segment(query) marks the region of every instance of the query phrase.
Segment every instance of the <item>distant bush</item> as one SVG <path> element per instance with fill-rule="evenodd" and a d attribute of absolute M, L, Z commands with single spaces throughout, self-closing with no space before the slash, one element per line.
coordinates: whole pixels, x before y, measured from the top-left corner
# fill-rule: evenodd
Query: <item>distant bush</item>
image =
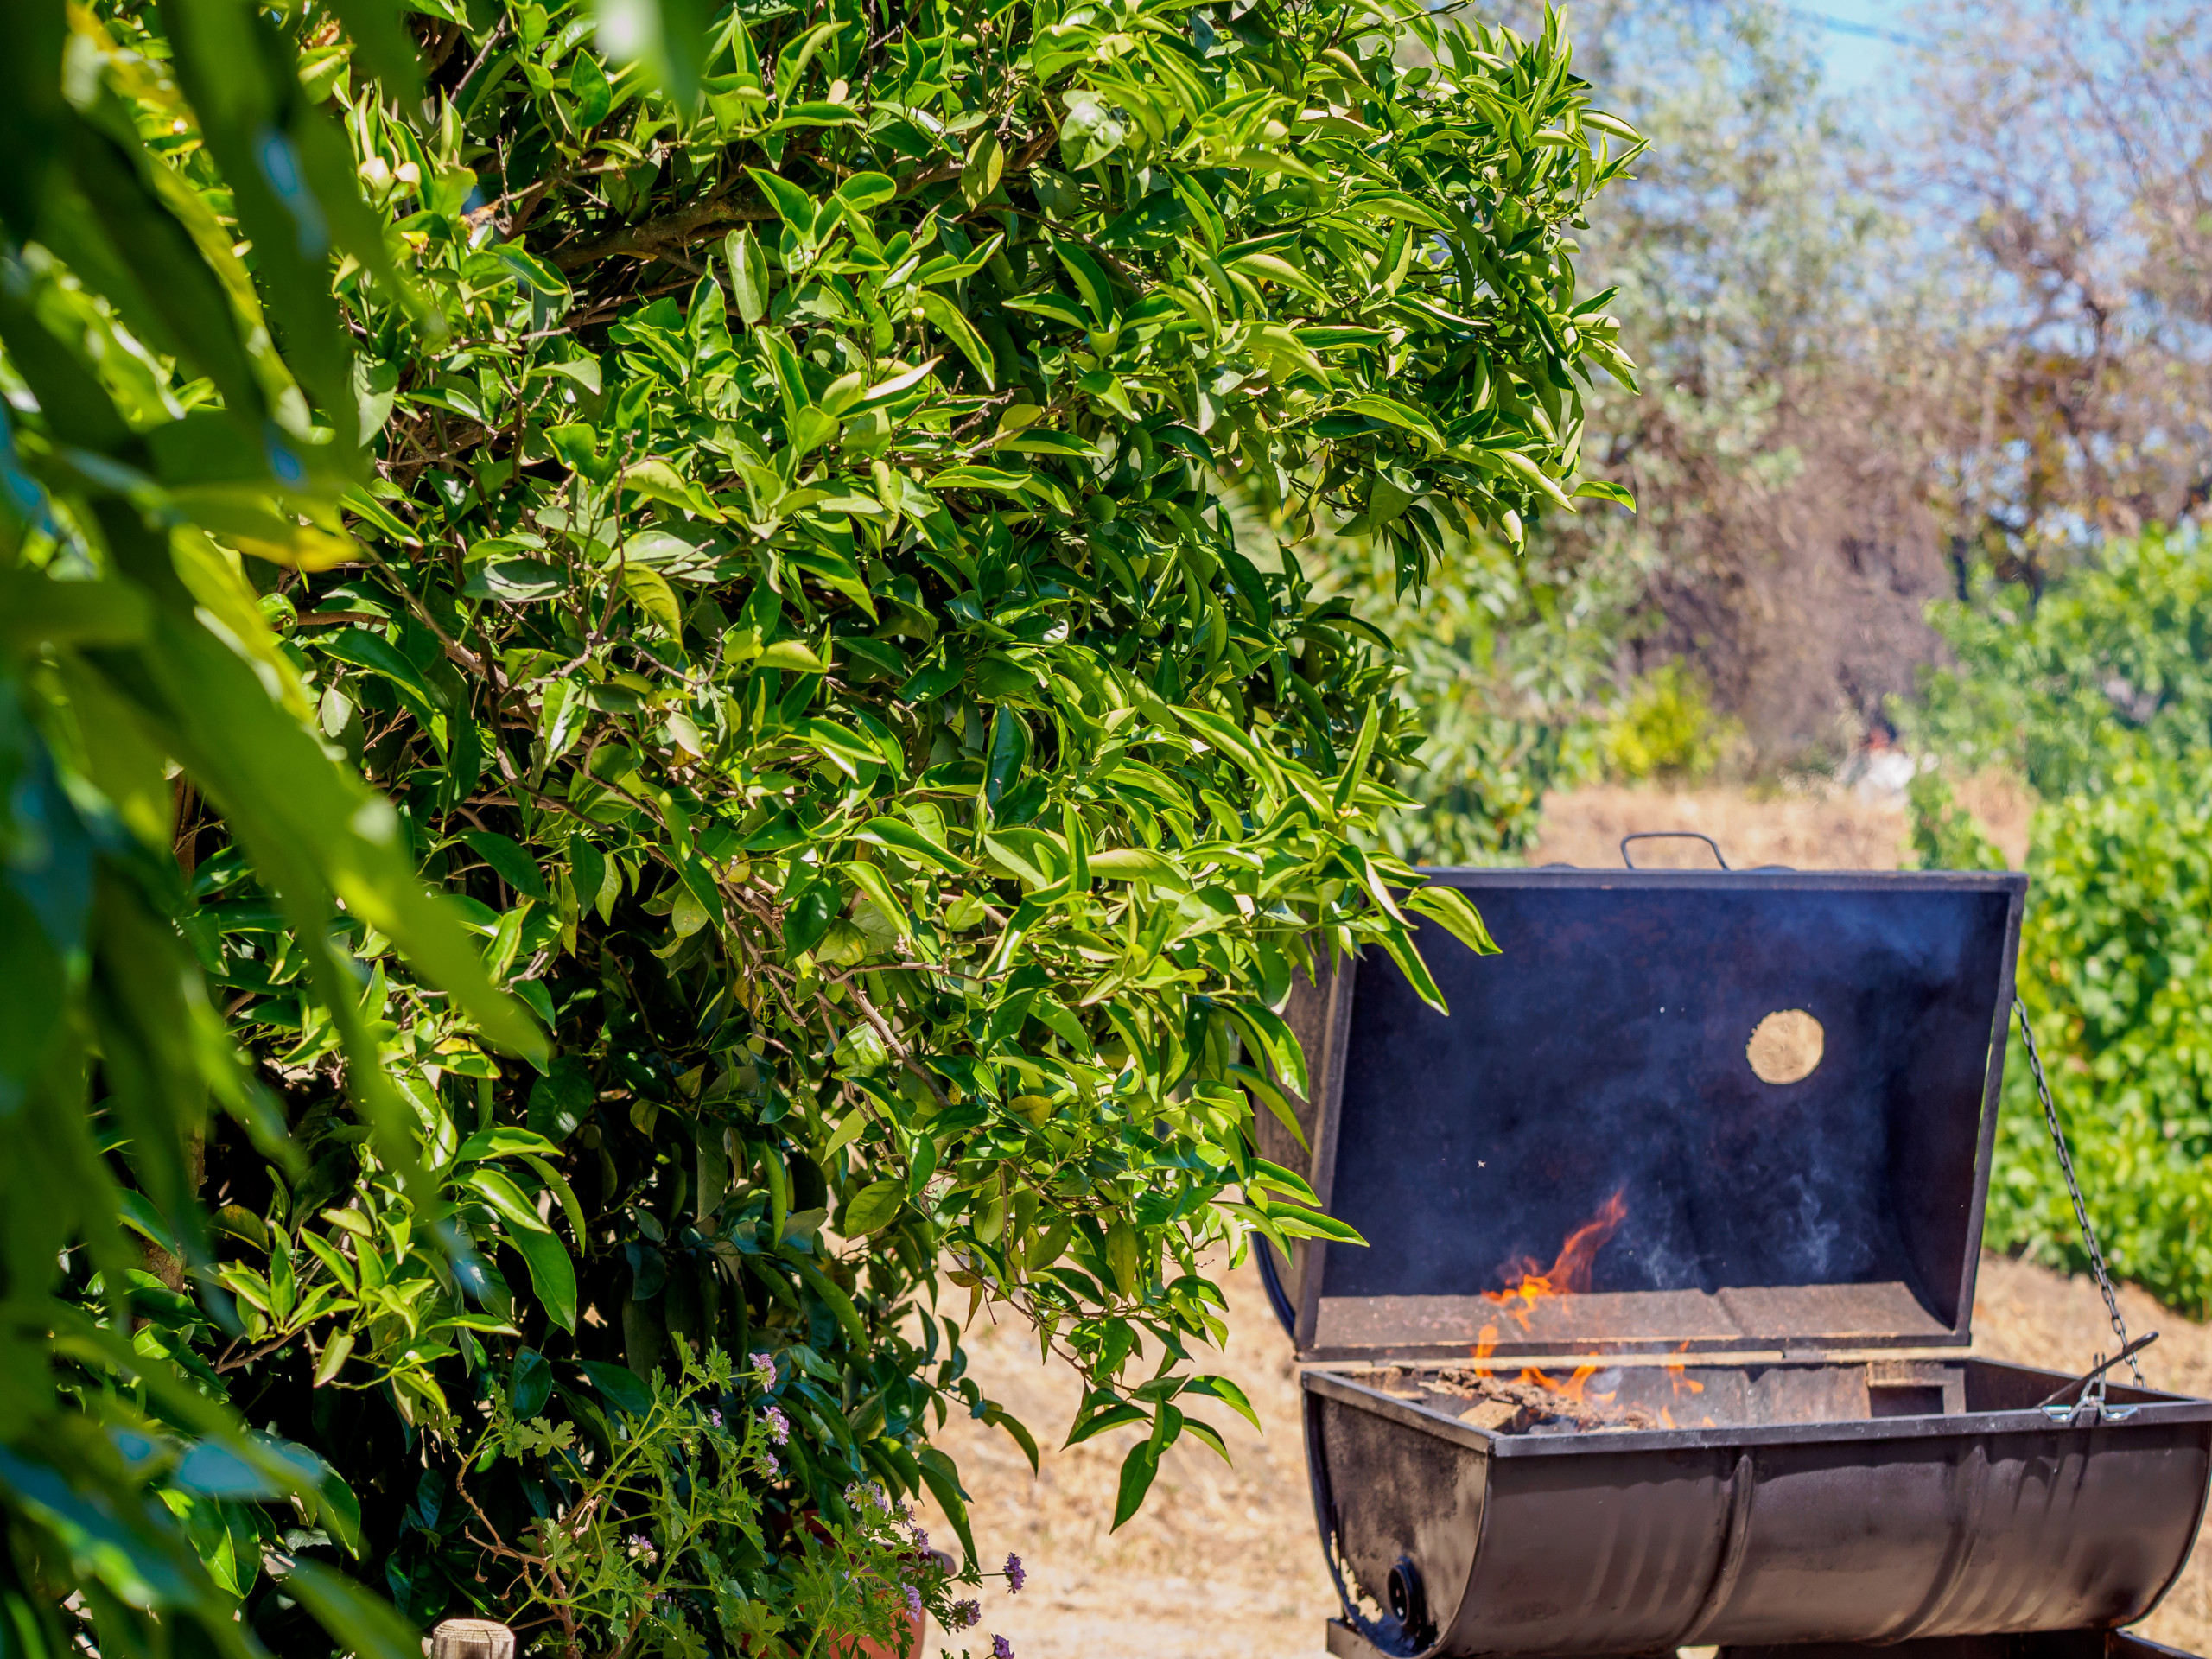
<path fill-rule="evenodd" d="M 2153 528 L 2135 537 L 2111 539 L 2098 556 L 2048 588 L 2037 601 L 2024 585 L 1982 581 L 1969 602 L 1943 601 L 1931 607 L 1930 618 L 1955 656 L 1955 667 L 1929 676 L 1917 704 L 1897 711 L 1912 739 L 1972 770 L 2000 764 L 2024 778 L 2045 801 L 2099 788 L 2129 758 L 2147 753 L 2176 760 L 2212 754 L 2212 540 L 2193 531 L 2167 532 Z"/>
<path fill-rule="evenodd" d="M 1638 684 L 1602 733 L 1601 747 L 1611 772 L 1632 782 L 1655 778 L 1692 783 L 1709 774 L 1739 734 L 1735 722 L 1720 718 L 1713 709 L 1709 688 L 1702 677 L 1678 662 L 1663 664 Z"/>
<path fill-rule="evenodd" d="M 2019 989 L 2032 1018 L 2091 1213 L 2114 1270 L 2195 1315 L 2212 1306 L 2212 749 L 2180 762 L 2157 756 L 2117 762 L 2104 788 L 2046 805 L 2036 817 L 2031 903 L 2021 943 Z M 2080 1270 L 2088 1266 L 2017 1033 L 2012 1040 L 1986 1230 L 1987 1242 Z"/>
<path fill-rule="evenodd" d="M 2031 833 L 2030 901 L 2019 950 L 2019 991 L 2031 1013 L 2091 1214 L 2115 1270 L 2168 1301 L 2198 1314 L 2212 1303 L 2212 546 L 2200 537 L 2154 532 L 2108 544 L 2101 556 L 2031 603 L 2025 589 L 1984 584 L 1977 603 L 1939 605 L 1933 618 L 1955 654 L 1955 667 L 1930 677 L 1919 705 L 1898 711 L 1911 741 L 1958 766 L 2008 764 L 2026 776 L 2042 798 Z M 1985 1234 L 1986 1243 L 2077 1270 L 2088 1265 L 2016 1029 L 2012 1033 Z M 2004 857 L 1933 772 L 1910 789 L 1913 853 L 1922 868 L 2001 868 Z"/>
<path fill-rule="evenodd" d="M 2005 869 L 2010 867 L 2006 857 L 1971 811 L 1955 800 L 1948 780 L 1939 770 L 1926 770 L 1916 774 L 1906 788 L 1909 818 L 1909 857 L 1912 867 L 1925 870 Z"/>

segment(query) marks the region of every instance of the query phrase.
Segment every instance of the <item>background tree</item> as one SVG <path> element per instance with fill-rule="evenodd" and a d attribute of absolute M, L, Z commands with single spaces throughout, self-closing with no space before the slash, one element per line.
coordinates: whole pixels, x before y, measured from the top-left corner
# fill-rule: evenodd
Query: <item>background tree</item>
<path fill-rule="evenodd" d="M 2207 376 L 2212 366 L 2203 288 L 2206 23 L 2202 8 L 2115 0 L 2083 8 L 2029 1 L 1929 10 L 1890 54 L 1900 82 L 1847 102 L 1828 91 L 1816 28 L 1768 6 L 1653 7 L 1627 0 L 1579 14 L 1586 67 L 1654 143 L 1639 188 L 1583 236 L 1582 266 L 1642 348 L 1642 390 L 1599 389 L 1584 451 L 1594 470 L 1634 488 L 1640 512 L 1554 520 L 1544 557 L 1583 591 L 1624 593 L 1599 696 L 1553 708 L 1554 725 L 1602 721 L 1637 679 L 1669 661 L 1694 658 L 1724 713 L 1742 720 L 1758 771 L 1832 767 L 1943 648 L 1922 616 L 1931 599 L 1969 597 L 1978 562 L 2042 582 L 2109 535 L 2193 519 L 2205 503 Z M 1532 611 L 1517 650 L 1541 653 L 1542 612 Z"/>
<path fill-rule="evenodd" d="M 1185 1342 L 1222 1333 L 1202 1251 L 1334 1228 L 1249 1135 L 1303 1070 L 1274 1005 L 1313 954 L 1381 944 L 1422 983 L 1410 915 L 1484 944 L 1473 912 L 1367 850 L 1413 738 L 1382 640 L 1281 548 L 1241 552 L 1225 505 L 1370 539 L 1410 590 L 1449 547 L 1570 507 L 1590 372 L 1630 373 L 1612 321 L 1578 289 L 1570 232 L 1639 142 L 1590 104 L 1554 21 L 1527 38 L 1439 22 L 1421 9 L 986 6 L 606 9 L 418 5 L 403 31 L 375 5 L 116 4 L 9 13 L 12 176 L 0 330 L 11 407 L 7 615 L 21 785 L 7 796 L 15 899 L 6 973 L 38 991 L 0 1035 L 34 1154 L 8 1169 L 8 1595 L 20 1642 L 156 1644 L 188 1622 L 215 1646 L 317 1649 L 310 1613 L 359 1652 L 399 1641 L 352 1576 L 368 1573 L 410 1619 L 484 1605 L 561 1651 L 811 1649 L 829 1633 L 892 1630 L 912 1589 L 956 1628 L 964 1617 L 892 1509 L 926 1487 L 972 1548 L 955 1471 L 927 1439 L 953 1408 L 1029 1435 L 962 1376 L 960 1318 L 988 1299 L 1025 1318 L 1091 1382 L 1073 1439 L 1138 1422 L 1118 1519 L 1134 1512 L 1192 1393 L 1243 1403 L 1233 1382 L 1192 1373 Z"/>

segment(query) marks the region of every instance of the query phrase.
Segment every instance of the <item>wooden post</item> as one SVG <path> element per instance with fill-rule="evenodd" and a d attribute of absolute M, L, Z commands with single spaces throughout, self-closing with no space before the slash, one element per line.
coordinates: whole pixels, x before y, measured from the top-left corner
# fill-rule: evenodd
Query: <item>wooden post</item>
<path fill-rule="evenodd" d="M 493 1621 L 473 1618 L 453 1618 L 440 1622 L 432 1633 L 429 1659 L 515 1659 L 517 1646 L 514 1633 L 505 1625 Z"/>

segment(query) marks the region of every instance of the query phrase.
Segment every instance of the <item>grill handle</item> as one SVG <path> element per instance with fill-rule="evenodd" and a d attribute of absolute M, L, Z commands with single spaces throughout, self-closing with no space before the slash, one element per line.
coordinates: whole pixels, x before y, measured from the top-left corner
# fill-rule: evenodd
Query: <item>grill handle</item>
<path fill-rule="evenodd" d="M 1701 832 L 1681 830 L 1637 832 L 1623 836 L 1618 845 L 1624 865 L 1630 870 L 1637 868 L 1629 852 L 1630 842 L 1648 839 L 1676 838 L 1695 839 L 1704 842 L 1712 851 L 1720 868 L 1725 872 L 1730 868 L 1716 842 L 1711 836 Z"/>

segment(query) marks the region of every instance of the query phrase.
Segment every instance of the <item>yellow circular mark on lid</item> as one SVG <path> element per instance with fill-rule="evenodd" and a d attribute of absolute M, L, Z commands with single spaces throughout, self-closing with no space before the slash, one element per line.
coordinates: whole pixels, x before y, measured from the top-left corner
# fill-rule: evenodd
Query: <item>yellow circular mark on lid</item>
<path fill-rule="evenodd" d="M 1817 1068 L 1824 1055 L 1825 1033 L 1822 1026 L 1812 1014 L 1799 1008 L 1771 1012 L 1758 1023 L 1746 1046 L 1746 1057 L 1756 1076 L 1770 1084 L 1783 1085 L 1802 1081 Z"/>

